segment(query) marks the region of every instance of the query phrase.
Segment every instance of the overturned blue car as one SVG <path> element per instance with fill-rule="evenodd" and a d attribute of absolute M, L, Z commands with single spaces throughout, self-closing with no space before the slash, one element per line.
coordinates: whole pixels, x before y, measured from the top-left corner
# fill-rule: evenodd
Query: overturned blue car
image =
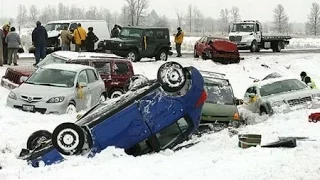
<path fill-rule="evenodd" d="M 55 128 L 52 134 L 45 130 L 40 130 L 35 132 L 28 138 L 27 145 L 27 149 L 23 149 L 20 154 L 19 158 L 27 161 L 34 167 L 39 167 L 39 164 L 49 165 L 61 162 L 67 159 L 68 156 L 77 155 L 92 157 L 109 146 L 113 146 L 124 149 L 127 154 L 135 156 L 154 152 L 158 152 L 167 148 L 173 148 L 190 137 L 198 128 L 200 121 L 202 107 L 207 97 L 204 87 L 204 81 L 202 76 L 196 68 L 192 67 L 183 67 L 179 64 L 175 62 L 167 62 L 160 67 L 157 74 L 157 79 L 140 84 L 121 97 L 101 103 L 92 108 L 84 114 L 74 123 L 62 123 Z"/>

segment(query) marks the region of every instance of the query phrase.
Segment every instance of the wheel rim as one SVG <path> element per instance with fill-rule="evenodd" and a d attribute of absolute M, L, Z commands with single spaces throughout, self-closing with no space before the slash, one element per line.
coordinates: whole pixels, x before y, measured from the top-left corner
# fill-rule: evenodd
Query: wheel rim
<path fill-rule="evenodd" d="M 114 91 L 111 96 L 111 98 L 116 98 L 121 96 L 122 95 L 124 94 L 120 91 Z"/>
<path fill-rule="evenodd" d="M 167 56 L 165 52 L 161 52 L 160 56 L 160 60 L 164 60 L 162 61 L 166 60 L 166 56 Z"/>
<path fill-rule="evenodd" d="M 68 128 L 66 129 L 65 129 L 60 132 L 59 133 L 57 137 L 58 138 L 57 141 L 58 146 L 65 151 L 71 151 L 75 149 L 79 145 L 80 141 L 79 142 L 79 137 L 78 133 L 75 130 Z"/>
<path fill-rule="evenodd" d="M 72 114 L 76 113 L 76 107 L 73 105 L 69 105 L 67 109 L 67 114 Z"/>
<path fill-rule="evenodd" d="M 135 59 L 135 53 L 133 52 L 129 52 L 127 56 L 127 59 L 131 61 L 134 61 Z"/>
<path fill-rule="evenodd" d="M 179 66 L 178 65 L 178 68 L 176 64 L 172 64 L 172 67 L 168 66 L 168 68 L 163 70 L 161 73 L 162 74 L 161 76 L 165 83 L 168 83 L 170 87 L 176 87 L 180 86 L 183 82 L 184 79 L 181 77 L 183 77 L 183 73 Z"/>

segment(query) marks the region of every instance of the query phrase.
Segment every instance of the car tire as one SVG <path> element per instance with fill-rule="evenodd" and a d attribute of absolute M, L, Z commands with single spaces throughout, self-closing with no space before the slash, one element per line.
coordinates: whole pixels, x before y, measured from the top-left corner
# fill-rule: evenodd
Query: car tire
<path fill-rule="evenodd" d="M 69 123 L 63 123 L 56 127 L 53 132 L 52 137 L 52 143 L 53 145 L 61 154 L 66 155 L 77 155 L 81 154 L 82 151 L 86 141 L 85 138 L 86 135 L 84 130 L 76 124 L 67 122 Z"/>
<path fill-rule="evenodd" d="M 194 49 L 194 58 L 199 58 L 199 55 L 197 55 L 196 48 L 195 46 Z"/>
<path fill-rule="evenodd" d="M 118 89 L 115 90 L 114 89 L 110 95 L 111 100 L 112 98 L 116 98 L 124 94 L 124 92 L 122 90 Z"/>
<path fill-rule="evenodd" d="M 29 150 L 33 150 L 39 147 L 40 147 L 40 145 L 46 141 L 51 139 L 52 138 L 52 134 L 49 131 L 45 130 L 40 130 L 36 131 L 30 135 L 27 141 L 27 149 Z"/>
<path fill-rule="evenodd" d="M 156 60 L 165 61 L 167 61 L 168 57 L 168 51 L 164 49 L 161 49 L 157 55 L 156 58 Z"/>
<path fill-rule="evenodd" d="M 268 114 L 267 110 L 263 107 L 261 107 L 260 110 L 260 116 L 268 115 Z"/>
<path fill-rule="evenodd" d="M 127 53 L 127 58 L 129 61 L 136 62 L 140 60 L 140 58 L 138 52 L 134 50 L 132 50 Z"/>
<path fill-rule="evenodd" d="M 165 63 L 161 66 L 160 67 L 157 74 L 157 79 L 158 81 L 161 85 L 164 91 L 169 92 L 177 92 L 181 90 L 184 86 L 186 82 L 187 76 L 185 69 L 179 63 L 175 62 L 169 62 Z"/>
<path fill-rule="evenodd" d="M 73 103 L 70 103 L 67 108 L 66 110 L 66 114 L 75 114 L 77 112 L 76 107 Z"/>

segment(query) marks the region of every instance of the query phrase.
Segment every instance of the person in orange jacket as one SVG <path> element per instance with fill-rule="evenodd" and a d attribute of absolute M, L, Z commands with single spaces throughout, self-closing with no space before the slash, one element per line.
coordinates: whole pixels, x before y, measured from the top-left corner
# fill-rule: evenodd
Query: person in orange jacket
<path fill-rule="evenodd" d="M 80 23 L 78 23 L 78 27 L 74 30 L 73 35 L 74 40 L 75 44 L 75 50 L 76 52 L 80 52 L 80 50 L 83 50 L 85 46 L 85 42 L 87 34 L 86 30 L 83 28 L 82 28 Z"/>
<path fill-rule="evenodd" d="M 175 34 L 175 40 L 177 55 L 177 57 L 181 57 L 182 56 L 181 51 L 181 45 L 183 41 L 184 35 L 184 33 L 180 27 L 177 28 L 178 32 L 179 33 Z"/>

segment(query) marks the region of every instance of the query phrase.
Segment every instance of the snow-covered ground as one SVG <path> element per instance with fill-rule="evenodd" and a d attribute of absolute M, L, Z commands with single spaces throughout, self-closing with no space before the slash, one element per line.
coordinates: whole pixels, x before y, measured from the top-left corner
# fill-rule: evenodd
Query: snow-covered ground
<path fill-rule="evenodd" d="M 192 179 L 210 180 L 215 179 L 246 180 L 316 180 L 320 179 L 320 142 L 320 123 L 316 124 L 307 122 L 308 113 L 318 110 L 302 110 L 286 114 L 275 115 L 267 119 L 262 117 L 244 112 L 258 123 L 250 125 L 239 129 L 240 133 L 257 133 L 262 135 L 262 144 L 277 140 L 278 136 L 306 136 L 317 141 L 299 141 L 296 148 L 290 149 L 279 148 L 271 149 L 258 147 L 246 149 L 242 149 L 237 146 L 238 141 L 237 136 L 229 136 L 228 130 L 224 130 L 218 133 L 203 136 L 200 143 L 192 147 L 175 152 L 168 150 L 159 153 L 135 157 L 126 155 L 122 149 L 109 148 L 90 160 L 84 157 L 75 157 L 60 164 L 35 169 L 27 165 L 25 161 L 16 159 L 17 154 L 26 146 L 26 141 L 29 135 L 36 130 L 43 129 L 51 131 L 59 124 L 66 121 L 75 121 L 75 117 L 66 115 L 44 115 L 27 113 L 5 107 L 8 90 L 0 87 L 0 164 L 3 168 L 0 172 L 0 180 L 14 180 L 18 179 L 29 180 L 54 180 L 59 179 L 63 180 L 114 179 L 151 179 L 155 180 Z M 288 55 L 263 56 L 255 55 L 249 56 L 238 64 L 226 65 L 221 65 L 208 61 L 204 61 L 192 58 L 170 59 L 178 62 L 185 66 L 193 66 L 200 69 L 226 73 L 232 84 L 236 96 L 241 98 L 247 87 L 253 80 L 249 77 L 261 78 L 270 73 L 276 71 L 281 73 L 299 77 L 300 72 L 304 69 L 320 86 L 320 72 L 316 65 L 320 63 L 320 54 L 300 54 Z M 138 63 L 134 63 L 135 72 L 155 79 L 157 70 L 163 62 L 156 62 L 144 60 Z M 5 66 L 0 71 L 0 77 L 5 73 Z M 261 67 L 262 63 L 267 64 L 270 68 Z"/>

